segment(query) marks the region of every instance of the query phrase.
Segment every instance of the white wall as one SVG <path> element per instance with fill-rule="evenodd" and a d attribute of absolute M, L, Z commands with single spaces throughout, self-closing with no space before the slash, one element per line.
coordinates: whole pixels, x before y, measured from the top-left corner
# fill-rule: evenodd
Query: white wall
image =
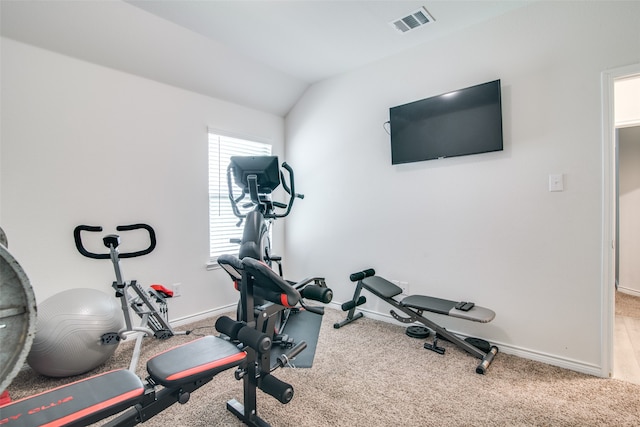
<path fill-rule="evenodd" d="M 100 225 L 113 234 L 117 225 L 144 222 L 152 225 L 157 232 L 158 246 L 152 254 L 139 258 L 121 260 L 125 280 L 137 279 L 143 285 L 183 283 L 183 296 L 170 302 L 170 319 L 176 319 L 235 304 L 238 296 L 222 271 L 207 271 L 208 249 L 207 126 L 272 141 L 275 154 L 282 153 L 284 122 L 282 118 L 165 85 L 19 43 L 6 38 L 1 40 L 2 57 L 1 204 L 0 219 L 9 240 L 9 248 L 30 277 L 38 302 L 67 288 L 90 287 L 110 293 L 114 274 L 110 261 L 85 259 L 75 249 L 72 232 L 77 224 Z M 139 237 L 122 235 L 122 251 L 135 250 Z M 94 250 L 101 250 L 99 239 Z"/>
<path fill-rule="evenodd" d="M 491 324 L 482 325 L 444 317 L 437 320 L 450 329 L 482 337 L 502 345 L 503 350 L 588 372 L 601 373 L 601 313 L 603 241 L 601 72 L 606 69 L 640 62 L 640 2 L 541 2 L 464 31 L 311 87 L 286 119 L 287 157 L 296 168 L 299 188 L 308 195 L 286 223 L 286 261 L 296 276 L 325 274 L 338 302 L 349 300 L 354 288 L 347 278 L 351 272 L 372 266 L 383 277 L 409 282 L 410 292 L 472 302 L 495 309 L 497 316 Z M 498 78 L 502 79 L 505 148 L 503 152 L 392 166 L 388 134 L 382 129 L 390 107 Z M 548 192 L 548 174 L 564 173 L 565 192 Z M 387 314 L 389 307 L 371 297 L 365 308 Z"/>

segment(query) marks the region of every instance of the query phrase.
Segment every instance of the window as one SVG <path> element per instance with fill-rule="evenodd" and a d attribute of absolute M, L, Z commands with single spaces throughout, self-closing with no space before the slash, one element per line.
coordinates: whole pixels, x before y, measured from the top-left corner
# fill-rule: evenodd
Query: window
<path fill-rule="evenodd" d="M 209 147 L 209 222 L 210 244 L 210 262 L 213 263 L 218 256 L 224 254 L 238 254 L 239 245 L 230 242 L 230 239 L 241 239 L 243 228 L 235 226 L 239 220 L 233 213 L 228 195 L 227 168 L 230 162 L 230 157 L 236 155 L 271 155 L 271 145 L 222 135 L 210 130 L 208 135 Z"/>

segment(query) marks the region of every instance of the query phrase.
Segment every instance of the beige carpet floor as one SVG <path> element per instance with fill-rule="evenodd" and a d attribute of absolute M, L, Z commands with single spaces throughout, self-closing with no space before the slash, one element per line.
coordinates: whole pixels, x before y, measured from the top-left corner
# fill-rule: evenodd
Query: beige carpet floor
<path fill-rule="evenodd" d="M 277 377 L 294 385 L 295 397 L 287 406 L 258 391 L 258 414 L 274 426 L 347 426 L 351 427 L 394 426 L 640 426 L 640 386 L 616 380 L 598 378 L 505 354 L 499 353 L 486 375 L 475 374 L 477 360 L 448 343 L 440 342 L 447 349 L 444 356 L 423 349 L 423 341 L 405 336 L 403 327 L 365 318 L 337 330 L 331 325 L 344 317 L 344 313 L 329 308 L 324 317 L 313 367 L 309 369 L 282 369 L 275 372 Z M 242 400 L 242 382 L 234 380 L 233 369 L 218 375 L 213 381 L 194 393 L 187 404 L 174 406 L 143 425 L 156 427 L 177 426 L 240 426 L 239 421 L 226 410 L 225 402 L 233 397 Z M 9 390 L 14 400 L 79 378 L 51 379 L 40 376 L 26 368 L 14 380 Z M 146 340 L 141 360 L 169 347 L 191 339 L 195 335 L 174 337 L 167 341 Z M 128 366 L 131 343 L 124 342 L 107 363 L 91 373 Z M 212 335 L 214 318 L 192 326 L 205 327 L 196 333 Z M 141 361 L 138 374 L 143 375 L 145 367 Z"/>
<path fill-rule="evenodd" d="M 619 316 L 631 317 L 636 318 L 640 318 L 640 297 L 617 291 L 615 294 L 615 314 Z"/>

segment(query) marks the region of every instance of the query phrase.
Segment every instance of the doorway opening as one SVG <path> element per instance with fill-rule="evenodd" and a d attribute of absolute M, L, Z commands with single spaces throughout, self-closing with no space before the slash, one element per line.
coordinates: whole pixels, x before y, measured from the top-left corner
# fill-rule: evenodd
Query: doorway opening
<path fill-rule="evenodd" d="M 640 257 L 640 220 L 635 219 L 640 216 L 640 175 L 640 112 L 640 64 L 613 70 L 603 73 L 603 139 L 604 143 L 603 158 L 603 193 L 604 197 L 603 262 L 603 375 L 640 384 L 640 268 L 634 256 L 636 248 Z M 638 221 L 638 228 L 633 224 Z"/>

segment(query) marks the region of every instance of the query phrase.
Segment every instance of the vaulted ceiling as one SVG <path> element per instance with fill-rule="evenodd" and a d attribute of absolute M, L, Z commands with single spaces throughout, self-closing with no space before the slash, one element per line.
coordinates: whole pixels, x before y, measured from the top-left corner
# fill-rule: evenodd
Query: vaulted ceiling
<path fill-rule="evenodd" d="M 458 0 L 391 1 L 233 0 L 141 0 L 55 1 L 1 0 L 0 5 L 0 35 L 66 55 L 284 117 L 311 84 L 350 71 L 425 43 L 437 43 L 440 38 L 469 26 L 483 23 L 496 16 L 535 0 L 510 1 Z M 434 19 L 427 24 L 403 33 L 390 24 L 422 8 Z"/>

